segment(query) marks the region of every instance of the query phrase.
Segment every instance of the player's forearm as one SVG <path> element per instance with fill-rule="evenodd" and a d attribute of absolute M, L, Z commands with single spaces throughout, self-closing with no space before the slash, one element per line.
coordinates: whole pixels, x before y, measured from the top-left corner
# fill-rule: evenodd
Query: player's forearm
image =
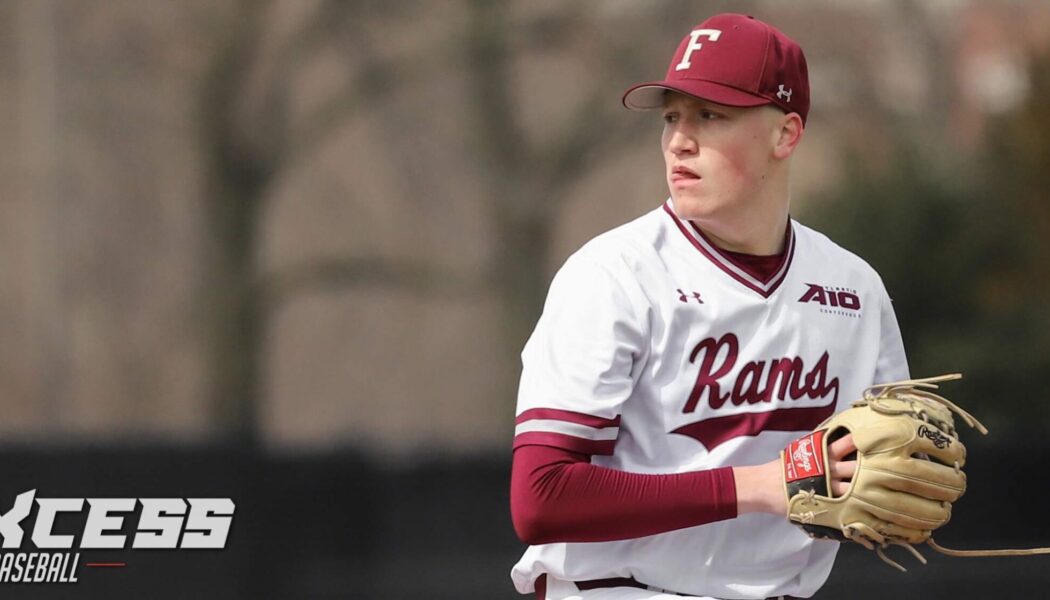
<path fill-rule="evenodd" d="M 524 446 L 515 451 L 511 488 L 512 519 L 519 537 L 530 545 L 557 542 L 593 542 L 637 538 L 736 517 L 737 505 L 732 471 L 728 468 L 677 474 L 655 475 L 628 473 L 590 464 L 588 456 L 542 446 Z"/>

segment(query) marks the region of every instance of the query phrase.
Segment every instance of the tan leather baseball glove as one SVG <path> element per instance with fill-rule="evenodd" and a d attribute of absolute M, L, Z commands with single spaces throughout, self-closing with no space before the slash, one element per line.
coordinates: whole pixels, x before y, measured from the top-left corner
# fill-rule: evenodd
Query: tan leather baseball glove
<path fill-rule="evenodd" d="M 988 431 L 969 414 L 946 399 L 930 391 L 940 382 L 959 378 L 960 374 L 886 384 L 870 388 L 848 409 L 830 417 L 813 432 L 793 442 L 781 453 L 784 470 L 789 520 L 799 525 L 812 537 L 854 541 L 877 552 L 880 558 L 899 569 L 905 569 L 882 552 L 890 545 L 903 545 L 925 563 L 912 544 L 929 543 L 937 549 L 931 538 L 932 532 L 949 521 L 953 502 L 965 493 L 967 480 L 962 470 L 966 459 L 966 450 L 956 431 L 953 414 L 983 433 Z M 845 494 L 837 497 L 832 496 L 827 466 L 828 444 L 849 432 L 857 448 L 857 469 Z"/>

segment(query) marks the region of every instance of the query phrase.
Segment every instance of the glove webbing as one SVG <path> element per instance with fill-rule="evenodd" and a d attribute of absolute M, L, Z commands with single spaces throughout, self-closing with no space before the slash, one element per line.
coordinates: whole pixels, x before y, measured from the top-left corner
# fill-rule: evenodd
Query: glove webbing
<path fill-rule="evenodd" d="M 984 434 L 988 433 L 988 429 L 972 415 L 946 398 L 945 398 L 926 389 L 937 389 L 939 382 L 961 379 L 962 375 L 957 373 L 914 380 L 907 380 L 871 386 L 864 391 L 863 400 L 856 401 L 855 405 L 869 405 L 872 409 L 885 414 L 899 414 L 910 411 L 891 409 L 879 401 L 888 398 L 913 399 L 923 399 L 941 404 L 956 414 L 968 425 Z M 881 390 L 877 395 L 874 390 Z M 955 434 L 954 430 L 948 432 Z M 924 412 L 920 415 L 925 417 Z"/>
<path fill-rule="evenodd" d="M 926 390 L 938 388 L 937 383 L 961 378 L 962 374 L 957 373 L 915 380 L 908 380 L 869 387 L 864 393 L 864 399 L 857 402 L 870 405 L 872 409 L 888 414 L 896 414 L 902 411 L 888 408 L 878 401 L 890 397 L 903 398 L 921 398 L 934 401 L 946 407 L 957 415 L 970 426 L 984 434 L 988 433 L 987 429 L 973 416 L 944 397 Z M 931 537 L 925 543 L 938 552 L 952 557 L 1000 557 L 1041 555 L 1050 554 L 1050 547 L 1023 549 L 962 550 L 946 548 L 940 545 Z M 900 542 L 889 542 L 873 547 L 881 560 L 904 572 L 905 568 L 885 555 L 883 549 L 891 544 L 905 547 L 924 565 L 927 561 L 912 544 Z M 861 537 L 854 537 L 851 530 L 846 530 L 846 536 L 872 549 L 873 544 Z M 873 390 L 881 390 L 877 395 Z"/>

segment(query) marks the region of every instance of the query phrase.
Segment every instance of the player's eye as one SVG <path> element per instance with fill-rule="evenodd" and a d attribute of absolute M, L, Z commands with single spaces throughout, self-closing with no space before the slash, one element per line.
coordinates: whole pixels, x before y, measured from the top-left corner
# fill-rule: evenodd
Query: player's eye
<path fill-rule="evenodd" d="M 699 116 L 701 120 L 714 120 L 720 118 L 721 116 L 720 114 L 707 109 L 699 110 Z"/>
<path fill-rule="evenodd" d="M 677 122 L 678 118 L 677 113 L 669 112 L 663 115 L 663 119 L 665 123 L 673 123 Z"/>

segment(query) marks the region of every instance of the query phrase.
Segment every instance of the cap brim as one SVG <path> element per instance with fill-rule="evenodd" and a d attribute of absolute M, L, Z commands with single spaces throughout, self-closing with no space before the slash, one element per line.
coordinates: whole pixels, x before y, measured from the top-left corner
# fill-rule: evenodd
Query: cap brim
<path fill-rule="evenodd" d="M 672 82 L 664 81 L 639 84 L 627 90 L 622 99 L 624 106 L 632 110 L 649 110 L 663 108 L 665 91 L 672 91 L 719 104 L 738 107 L 748 107 L 759 106 L 774 103 L 769 99 L 717 83 L 700 80 L 680 80 Z"/>

